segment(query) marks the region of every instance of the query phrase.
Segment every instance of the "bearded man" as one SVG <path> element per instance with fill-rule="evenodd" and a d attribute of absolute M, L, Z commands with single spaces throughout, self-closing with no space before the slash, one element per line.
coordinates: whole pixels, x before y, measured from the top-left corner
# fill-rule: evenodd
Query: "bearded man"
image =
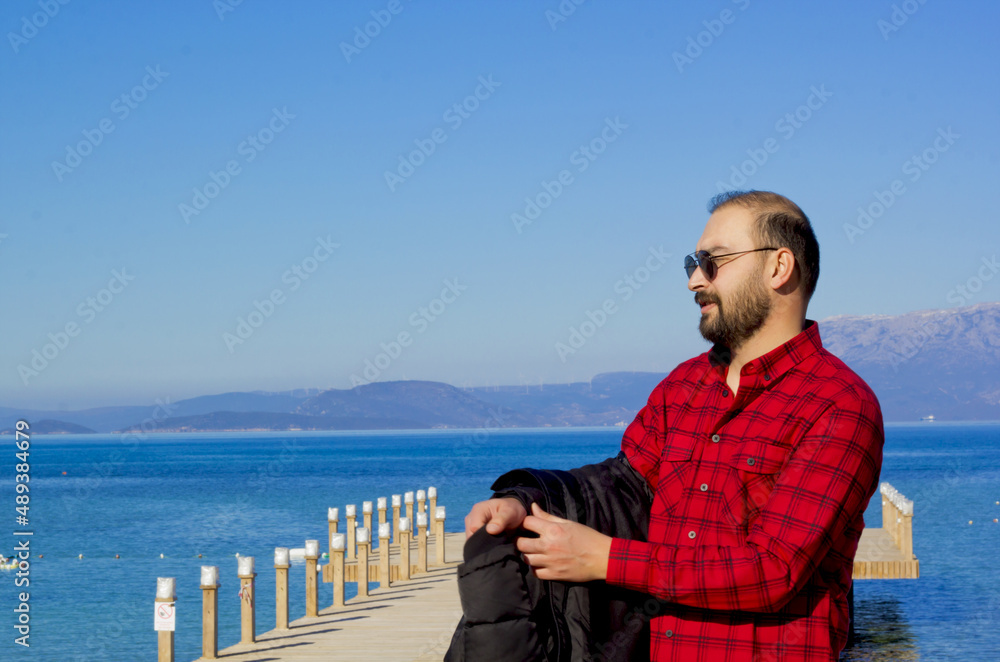
<path fill-rule="evenodd" d="M 878 484 L 885 433 L 878 399 L 863 380 L 822 346 L 818 325 L 805 314 L 819 275 L 819 248 L 807 216 L 788 198 L 771 192 L 751 191 L 724 194 L 713 199 L 705 229 L 685 264 L 689 287 L 701 312 L 700 333 L 714 345 L 708 352 L 680 364 L 657 386 L 624 434 L 620 456 L 651 494 L 646 536 L 619 537 L 544 511 L 530 491 L 498 491 L 495 498 L 476 504 L 466 519 L 467 537 L 484 527 L 493 536 L 527 530 L 513 542 L 538 580 L 599 583 L 649 596 L 649 655 L 652 660 L 836 661 L 848 638 L 853 559 L 864 524 L 863 513 Z M 613 658 L 613 641 L 581 655 L 578 659 Z M 599 498 L 614 501 L 616 490 Z"/>

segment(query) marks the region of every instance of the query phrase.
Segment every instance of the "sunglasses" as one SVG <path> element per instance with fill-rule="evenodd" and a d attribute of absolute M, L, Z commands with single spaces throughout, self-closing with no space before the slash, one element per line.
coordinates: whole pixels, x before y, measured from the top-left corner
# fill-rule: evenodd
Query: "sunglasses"
<path fill-rule="evenodd" d="M 720 255 L 710 255 L 707 251 L 701 250 L 688 255 L 685 258 L 684 268 L 689 280 L 699 266 L 709 282 L 715 278 L 719 268 L 725 265 L 717 265 L 714 261 L 721 258 L 733 256 L 740 256 L 749 253 L 770 250 L 777 250 L 777 248 L 769 247 L 765 248 L 760 248 Z M 728 264 L 731 260 L 723 264 Z"/>

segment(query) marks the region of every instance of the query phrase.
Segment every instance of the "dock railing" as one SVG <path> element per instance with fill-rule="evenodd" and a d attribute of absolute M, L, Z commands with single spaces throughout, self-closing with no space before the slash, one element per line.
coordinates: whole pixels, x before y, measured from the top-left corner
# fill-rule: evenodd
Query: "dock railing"
<path fill-rule="evenodd" d="M 854 562 L 853 579 L 915 579 L 919 577 L 919 562 L 913 552 L 913 527 L 914 503 L 887 482 L 882 482 L 879 489 L 882 508 L 882 528 L 864 528 Z"/>

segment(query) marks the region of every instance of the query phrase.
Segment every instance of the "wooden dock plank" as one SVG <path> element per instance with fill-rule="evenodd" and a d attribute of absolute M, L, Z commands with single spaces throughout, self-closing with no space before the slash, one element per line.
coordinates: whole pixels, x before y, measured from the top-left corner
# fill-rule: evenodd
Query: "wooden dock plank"
<path fill-rule="evenodd" d="M 891 535 L 884 528 L 865 528 L 862 533 L 853 566 L 853 579 L 914 579 L 919 577 L 919 561 L 914 557 L 907 558 L 892 539 Z"/>

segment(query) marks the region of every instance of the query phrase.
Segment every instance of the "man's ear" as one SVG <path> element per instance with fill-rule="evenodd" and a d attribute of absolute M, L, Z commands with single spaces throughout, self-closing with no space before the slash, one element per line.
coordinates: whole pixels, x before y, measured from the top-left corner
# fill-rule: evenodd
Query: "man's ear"
<path fill-rule="evenodd" d="M 797 264 L 794 255 L 790 249 L 782 247 L 775 251 L 771 261 L 770 286 L 776 291 L 783 294 L 788 294 L 795 290 L 800 280 L 800 270 L 796 269 Z"/>

